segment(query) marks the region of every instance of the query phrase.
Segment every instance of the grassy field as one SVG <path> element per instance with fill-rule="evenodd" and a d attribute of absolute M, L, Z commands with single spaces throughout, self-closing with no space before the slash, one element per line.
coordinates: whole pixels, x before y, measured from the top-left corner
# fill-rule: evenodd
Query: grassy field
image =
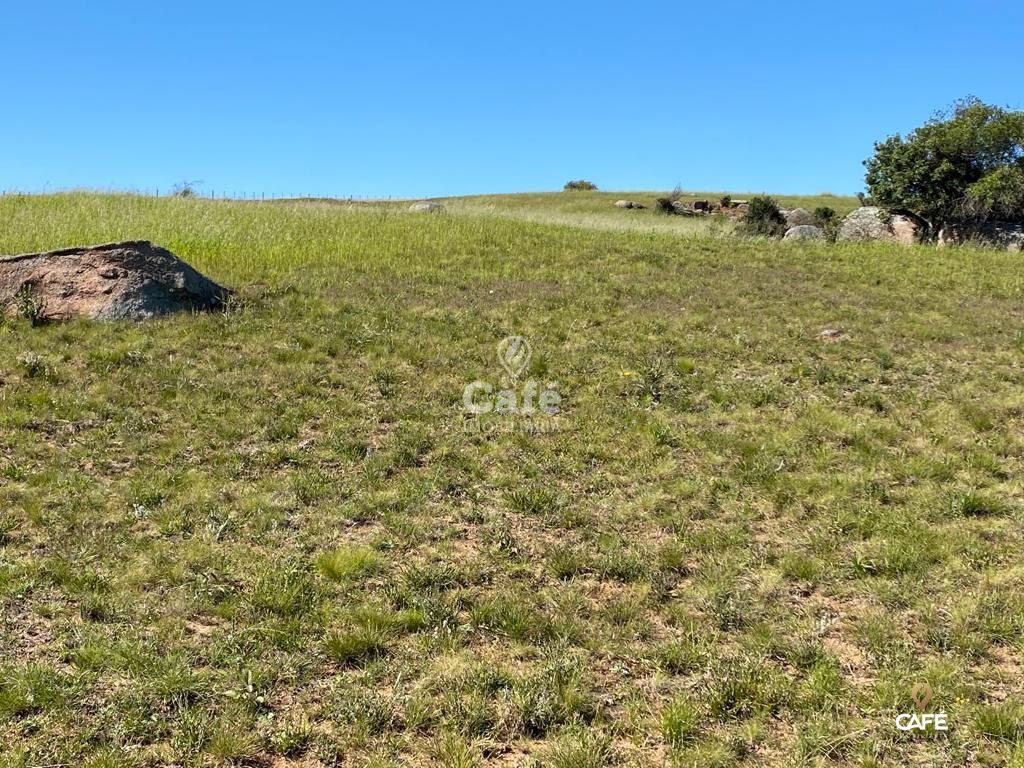
<path fill-rule="evenodd" d="M 1018 255 L 972 250 L 759 242 L 646 229 L 618 232 L 610 196 L 567 197 L 556 224 L 521 220 L 556 203 L 500 198 L 450 203 L 456 215 L 414 215 L 392 205 L 264 204 L 84 195 L 0 198 L 0 254 L 132 238 L 158 241 L 238 293 L 224 313 L 132 324 L 0 324 L 0 766 L 393 766 L 597 768 L 604 766 L 1024 766 L 1024 568 L 1022 522 L 1024 279 Z M 534 351 L 524 376 L 558 384 L 559 415 L 466 414 L 463 388 L 475 380 L 512 385 L 494 350 L 509 335 L 526 336 Z M 910 689 L 925 681 L 935 690 L 929 709 L 948 713 L 949 732 L 900 732 L 896 714 L 917 711 Z M 817 337 L 827 327 L 843 332 L 833 344 Z"/>

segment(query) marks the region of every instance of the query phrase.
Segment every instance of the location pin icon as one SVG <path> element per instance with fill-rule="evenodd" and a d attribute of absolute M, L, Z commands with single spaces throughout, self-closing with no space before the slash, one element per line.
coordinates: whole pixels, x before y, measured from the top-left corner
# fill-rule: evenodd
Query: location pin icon
<path fill-rule="evenodd" d="M 499 362 L 512 379 L 516 379 L 520 376 L 529 364 L 532 354 L 532 350 L 527 339 L 520 336 L 510 336 L 503 339 L 499 344 L 497 349 Z"/>
<path fill-rule="evenodd" d="M 934 696 L 931 686 L 926 683 L 918 683 L 913 688 L 911 694 L 912 698 L 920 710 L 924 711 Z"/>

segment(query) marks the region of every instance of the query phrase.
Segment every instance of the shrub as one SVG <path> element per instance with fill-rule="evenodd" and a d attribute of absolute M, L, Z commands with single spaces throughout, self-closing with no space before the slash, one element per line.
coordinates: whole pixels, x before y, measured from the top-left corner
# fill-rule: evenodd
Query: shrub
<path fill-rule="evenodd" d="M 750 236 L 760 236 L 777 238 L 783 236 L 787 229 L 787 223 L 776 201 L 770 197 L 761 196 L 750 199 L 747 213 L 738 228 L 740 233 Z"/>
<path fill-rule="evenodd" d="M 171 197 L 188 198 L 196 197 L 195 185 L 200 182 L 188 181 L 187 180 L 178 183 L 173 186 L 171 192 Z"/>
<path fill-rule="evenodd" d="M 38 327 L 45 322 L 46 305 L 44 299 L 38 294 L 34 285 L 27 282 L 17 293 L 15 297 L 16 308 L 18 316 L 29 321 L 33 327 Z"/>
<path fill-rule="evenodd" d="M 827 206 L 816 207 L 813 213 L 816 225 L 824 231 L 827 238 L 833 242 L 836 238 L 840 225 L 840 220 L 835 210 Z"/>
<path fill-rule="evenodd" d="M 598 189 L 597 185 L 592 182 L 584 180 L 575 180 L 567 182 L 564 186 L 564 191 L 595 191 Z"/>
<path fill-rule="evenodd" d="M 671 198 L 667 197 L 656 198 L 655 212 L 660 214 L 673 215 L 677 213 L 676 209 Z"/>
<path fill-rule="evenodd" d="M 671 215 L 675 215 L 680 213 L 679 209 L 676 207 L 676 203 L 682 198 L 683 194 L 681 187 L 677 185 L 668 196 L 656 199 L 656 205 L 655 209 L 656 213 Z"/>
<path fill-rule="evenodd" d="M 26 377 L 30 379 L 41 378 L 53 383 L 57 381 L 56 371 L 45 358 L 33 352 L 27 352 L 18 356 L 16 360 L 24 372 Z"/>

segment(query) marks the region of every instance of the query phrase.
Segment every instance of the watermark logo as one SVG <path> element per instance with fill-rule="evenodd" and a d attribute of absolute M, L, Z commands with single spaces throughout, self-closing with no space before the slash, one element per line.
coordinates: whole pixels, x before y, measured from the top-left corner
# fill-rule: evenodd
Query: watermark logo
<path fill-rule="evenodd" d="M 513 380 L 518 379 L 526 369 L 532 357 L 532 348 L 526 338 L 519 336 L 510 336 L 503 339 L 499 344 L 497 349 L 499 363 Z"/>
<path fill-rule="evenodd" d="M 912 688 L 911 697 L 920 710 L 924 711 L 933 698 L 933 691 L 930 685 L 926 683 L 918 683 Z"/>
<path fill-rule="evenodd" d="M 919 713 L 901 713 L 896 718 L 896 727 L 902 731 L 926 731 L 930 728 L 935 731 L 948 731 L 948 718 L 945 712 L 930 713 L 926 711 L 933 698 L 933 691 L 929 683 L 916 683 L 911 690 L 911 697 L 920 711 Z"/>
<path fill-rule="evenodd" d="M 558 426 L 554 419 L 561 411 L 562 399 L 558 382 L 542 382 L 534 378 L 524 378 L 534 354 L 530 342 L 523 336 L 510 336 L 501 340 L 497 347 L 497 360 L 505 375 L 500 382 L 477 380 L 466 385 L 463 392 L 463 411 L 477 418 L 466 421 L 467 431 L 507 431 L 546 432 L 557 431 Z"/>

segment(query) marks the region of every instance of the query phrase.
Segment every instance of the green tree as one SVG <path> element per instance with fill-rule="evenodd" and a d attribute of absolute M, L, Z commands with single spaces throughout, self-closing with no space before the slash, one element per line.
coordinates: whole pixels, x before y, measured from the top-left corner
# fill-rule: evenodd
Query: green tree
<path fill-rule="evenodd" d="M 875 144 L 875 156 L 865 161 L 867 189 L 874 202 L 891 209 L 915 214 L 929 224 L 932 236 L 944 227 L 958 227 L 968 232 L 986 222 L 996 220 L 1016 222 L 1024 221 L 1024 112 L 1016 112 L 985 104 L 973 97 L 954 104 L 951 111 L 938 114 L 926 124 L 904 137 L 897 135 Z"/>

